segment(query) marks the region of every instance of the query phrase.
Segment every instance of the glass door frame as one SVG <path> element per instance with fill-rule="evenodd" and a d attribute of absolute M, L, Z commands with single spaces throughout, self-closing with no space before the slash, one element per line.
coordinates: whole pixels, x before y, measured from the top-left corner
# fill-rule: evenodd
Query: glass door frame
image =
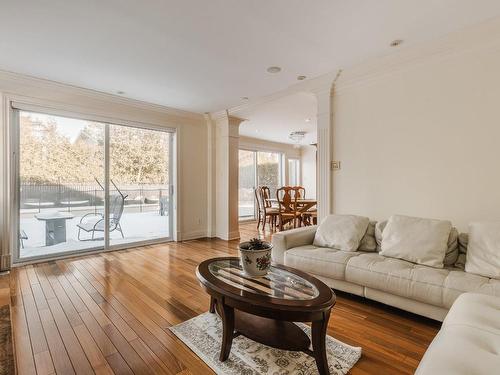
<path fill-rule="evenodd" d="M 61 259 L 78 255 L 111 251 L 173 241 L 175 237 L 174 232 L 177 216 L 175 208 L 177 177 L 177 132 L 175 128 L 143 123 L 105 119 L 99 116 L 95 116 L 77 112 L 54 109 L 47 107 L 14 101 L 9 101 L 7 106 L 9 123 L 7 128 L 8 146 L 8 157 L 9 172 L 8 195 L 12 198 L 7 206 L 7 225 L 10 230 L 8 241 L 11 249 L 11 265 L 20 265 L 55 259 Z M 19 111 L 26 111 L 56 116 L 102 123 L 105 127 L 104 146 L 104 191 L 105 195 L 104 214 L 105 223 L 104 238 L 104 245 L 86 248 L 82 250 L 65 251 L 57 254 L 50 254 L 32 257 L 20 257 L 19 225 L 20 221 L 20 188 L 21 184 L 20 175 L 20 126 Z M 169 166 L 168 171 L 169 207 L 168 237 L 160 237 L 149 240 L 110 245 L 109 236 L 110 154 L 109 131 L 110 125 L 164 132 L 170 133 L 168 154 Z"/>

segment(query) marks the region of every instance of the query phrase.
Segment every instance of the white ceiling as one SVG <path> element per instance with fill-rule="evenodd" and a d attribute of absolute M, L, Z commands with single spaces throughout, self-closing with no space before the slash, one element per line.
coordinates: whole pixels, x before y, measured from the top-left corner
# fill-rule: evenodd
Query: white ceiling
<path fill-rule="evenodd" d="M 125 96 L 177 108 L 200 112 L 221 110 L 241 104 L 241 96 L 256 98 L 284 89 L 295 83 L 297 74 L 314 77 L 389 51 L 388 43 L 399 37 L 409 44 L 425 41 L 500 14 L 500 0 L 281 0 L 253 1 L 219 0 L 106 0 L 69 1 L 65 0 L 0 0 L 0 69 L 26 74 L 111 93 L 124 90 Z M 275 76 L 265 72 L 269 65 L 280 65 L 284 70 Z"/>

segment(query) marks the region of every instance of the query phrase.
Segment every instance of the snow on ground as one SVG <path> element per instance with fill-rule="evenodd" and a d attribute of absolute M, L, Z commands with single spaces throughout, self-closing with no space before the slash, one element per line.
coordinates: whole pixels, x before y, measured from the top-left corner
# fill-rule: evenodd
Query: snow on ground
<path fill-rule="evenodd" d="M 66 242 L 50 246 L 45 246 L 45 222 L 37 220 L 33 215 L 20 218 L 20 229 L 24 231 L 28 237 L 24 242 L 24 248 L 20 249 L 20 258 L 39 256 L 87 249 L 98 247 L 102 247 L 105 242 L 101 240 L 89 241 L 79 241 L 77 224 L 79 223 L 82 216 L 80 212 L 75 212 L 75 218 L 66 221 Z M 121 234 L 116 230 L 111 233 L 110 240 L 110 245 L 114 245 L 133 242 L 169 237 L 169 216 L 160 216 L 158 211 L 142 212 L 128 212 L 124 211 L 120 222 L 125 238 L 126 239 L 122 239 Z M 81 238 L 90 238 L 90 235 L 82 231 Z M 103 232 L 96 232 L 96 237 L 103 237 Z M 42 210 L 44 213 L 50 210 Z"/>

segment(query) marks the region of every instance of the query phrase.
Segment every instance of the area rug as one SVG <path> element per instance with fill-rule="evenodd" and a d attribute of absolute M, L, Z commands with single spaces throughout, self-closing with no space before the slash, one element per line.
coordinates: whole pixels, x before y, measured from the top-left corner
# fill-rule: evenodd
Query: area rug
<path fill-rule="evenodd" d="M 10 311 L 9 304 L 0 308 L 0 375 L 14 374 L 14 359 L 13 355 L 11 327 L 10 315 Z"/>
<path fill-rule="evenodd" d="M 169 328 L 170 330 L 219 375 L 272 375 L 296 374 L 301 375 L 317 374 L 316 362 L 313 358 L 301 352 L 296 352 L 274 349 L 255 342 L 243 336 L 236 337 L 233 341 L 230 357 L 224 362 L 218 361 L 222 332 L 222 323 L 218 315 L 207 312 L 180 324 Z M 347 374 L 361 356 L 361 348 L 350 346 L 327 335 L 326 341 L 328 361 L 331 375 L 340 375 Z M 305 324 L 297 323 L 308 335 L 310 338 L 310 328 Z"/>

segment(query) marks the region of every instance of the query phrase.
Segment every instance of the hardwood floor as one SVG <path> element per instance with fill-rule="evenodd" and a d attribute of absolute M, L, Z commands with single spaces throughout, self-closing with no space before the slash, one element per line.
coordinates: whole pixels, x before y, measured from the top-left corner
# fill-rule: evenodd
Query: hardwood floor
<path fill-rule="evenodd" d="M 169 326 L 182 322 L 208 310 L 210 298 L 201 290 L 195 275 L 196 265 L 209 257 L 237 255 L 237 241 L 207 240 L 196 240 L 180 243 L 170 243 L 68 259 L 12 269 L 10 284 L 16 363 L 19 374 L 113 374 L 209 374 L 213 372 L 168 330 Z M 439 323 L 343 293 L 337 293 L 337 303 L 332 312 L 328 329 L 328 334 L 351 345 L 363 347 L 363 357 L 352 370 L 351 374 L 408 374 L 413 373 L 427 347 L 437 332 Z M 242 240 L 256 236 L 255 223 L 241 225 Z"/>

